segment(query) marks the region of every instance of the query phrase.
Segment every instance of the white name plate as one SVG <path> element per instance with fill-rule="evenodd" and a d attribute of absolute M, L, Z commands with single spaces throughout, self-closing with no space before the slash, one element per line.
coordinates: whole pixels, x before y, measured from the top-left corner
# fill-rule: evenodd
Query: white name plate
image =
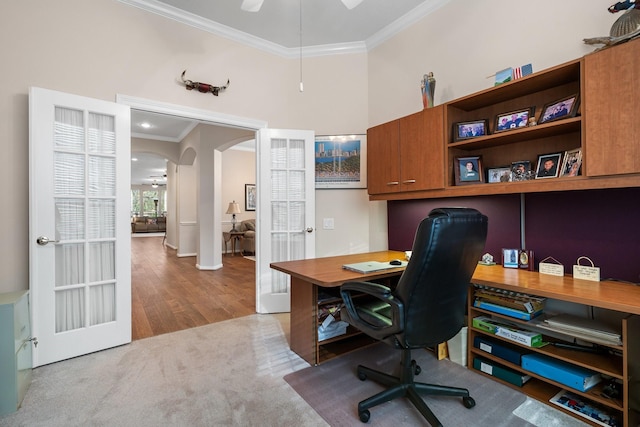
<path fill-rule="evenodd" d="M 579 265 L 573 265 L 573 278 L 594 281 L 600 281 L 600 271 L 599 267 L 595 267 Z"/>
<path fill-rule="evenodd" d="M 564 276 L 564 266 L 561 264 L 546 263 L 540 262 L 539 265 L 539 273 L 542 274 L 557 276 Z"/>

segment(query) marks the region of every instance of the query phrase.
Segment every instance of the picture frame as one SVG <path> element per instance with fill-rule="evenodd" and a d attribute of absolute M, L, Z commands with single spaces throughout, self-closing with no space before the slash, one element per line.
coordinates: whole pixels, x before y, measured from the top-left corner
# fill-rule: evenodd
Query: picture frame
<path fill-rule="evenodd" d="M 524 181 L 534 179 L 535 175 L 535 172 L 531 170 L 531 162 L 528 160 L 519 160 L 521 161 L 512 162 L 511 167 L 511 178 L 512 182 L 519 181 Z"/>
<path fill-rule="evenodd" d="M 554 153 L 550 154 L 539 155 L 536 170 L 536 174 L 535 179 L 539 179 L 554 178 L 558 177 L 560 172 L 563 153 Z"/>
<path fill-rule="evenodd" d="M 530 271 L 534 271 L 534 255 L 533 251 L 524 249 L 504 248 L 502 250 L 502 264 L 504 268 L 510 268 L 525 269 Z"/>
<path fill-rule="evenodd" d="M 453 123 L 453 138 L 454 142 L 474 138 L 481 136 L 487 135 L 489 132 L 487 119 L 480 120 Z"/>
<path fill-rule="evenodd" d="M 256 209 L 257 198 L 256 189 L 256 184 L 245 184 L 245 211 L 255 211 Z"/>
<path fill-rule="evenodd" d="M 484 183 L 484 175 L 481 156 L 470 156 L 466 157 L 456 157 L 454 161 L 454 167 L 455 185 L 461 185 Z"/>
<path fill-rule="evenodd" d="M 535 107 L 530 107 L 519 110 L 517 110 L 499 114 L 496 116 L 494 124 L 494 133 L 502 132 L 522 128 L 527 127 L 531 117 L 534 117 Z"/>
<path fill-rule="evenodd" d="M 512 182 L 512 172 L 510 166 L 503 166 L 505 167 L 492 168 L 488 169 L 487 176 L 487 183 Z"/>
<path fill-rule="evenodd" d="M 511 248 L 502 248 L 502 264 L 504 268 L 519 268 L 519 250 Z"/>
<path fill-rule="evenodd" d="M 580 174 L 582 159 L 582 151 L 580 148 L 576 148 L 576 149 L 565 151 L 561 169 L 560 176 L 566 176 L 570 177 L 575 176 L 579 176 Z"/>
<path fill-rule="evenodd" d="M 315 136 L 315 189 L 354 189 L 367 188 L 367 136 L 363 134 L 339 135 Z"/>
<path fill-rule="evenodd" d="M 579 103 L 579 94 L 575 94 L 549 103 L 543 106 L 538 124 L 546 123 L 557 120 L 573 117 L 577 114 Z"/>

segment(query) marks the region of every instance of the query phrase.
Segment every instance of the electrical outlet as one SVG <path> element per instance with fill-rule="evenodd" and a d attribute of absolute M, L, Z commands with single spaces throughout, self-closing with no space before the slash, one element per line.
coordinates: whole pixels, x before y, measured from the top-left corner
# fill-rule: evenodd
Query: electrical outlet
<path fill-rule="evenodd" d="M 323 221 L 323 229 L 328 230 L 330 230 L 334 229 L 334 218 L 324 218 Z"/>

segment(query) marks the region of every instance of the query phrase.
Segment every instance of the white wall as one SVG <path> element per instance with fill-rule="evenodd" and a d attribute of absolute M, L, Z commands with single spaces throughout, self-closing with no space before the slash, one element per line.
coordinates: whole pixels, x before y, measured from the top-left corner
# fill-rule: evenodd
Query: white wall
<path fill-rule="evenodd" d="M 60 3 L 39 0 L 3 1 L 0 16 L 0 55 L 5 65 L 0 85 L 0 150 L 3 155 L 0 182 L 11 183 L 10 190 L 5 192 L 0 223 L 0 292 L 28 289 L 28 90 L 31 85 L 115 102 L 117 93 L 264 121 L 272 128 L 312 129 L 321 135 L 366 133 L 366 128 L 422 109 L 419 82 L 425 72 L 433 71 L 437 80 L 435 100 L 437 104 L 491 86 L 493 80 L 484 78 L 502 68 L 532 63 L 535 71 L 582 55 L 595 49 L 582 43 L 582 38 L 606 35 L 615 17 L 605 11 L 609 4 L 580 0 L 524 2 L 505 6 L 504 2 L 453 0 L 413 26 L 367 54 L 341 55 L 304 59 L 304 93 L 298 92 L 299 61 L 280 58 L 112 0 L 66 0 Z M 318 233 L 318 257 L 340 247 L 344 253 L 355 247 L 380 248 L 385 245 L 386 221 L 384 202 L 367 203 L 364 191 L 350 190 L 318 190 L 318 219 L 331 216 L 352 235 L 337 241 L 331 237 L 337 232 Z M 190 78 L 213 82 L 231 79 L 231 87 L 218 97 L 185 90 L 177 81 L 183 69 L 188 69 Z M 336 211 L 332 206 L 334 192 L 336 201 L 346 201 L 354 210 Z"/>

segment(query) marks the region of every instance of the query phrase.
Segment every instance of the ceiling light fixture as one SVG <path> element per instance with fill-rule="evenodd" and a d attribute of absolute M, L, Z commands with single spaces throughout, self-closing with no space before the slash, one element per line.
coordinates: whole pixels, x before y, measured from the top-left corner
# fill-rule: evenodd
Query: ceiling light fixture
<path fill-rule="evenodd" d="M 156 181 L 154 180 L 151 186 L 152 186 L 153 189 L 158 188 L 158 185 Z"/>
<path fill-rule="evenodd" d="M 363 0 L 341 0 L 345 7 L 350 10 L 354 8 L 359 5 L 362 1 Z"/>
<path fill-rule="evenodd" d="M 151 127 L 151 124 L 147 122 L 144 122 L 140 124 L 140 127 L 147 129 Z"/>

